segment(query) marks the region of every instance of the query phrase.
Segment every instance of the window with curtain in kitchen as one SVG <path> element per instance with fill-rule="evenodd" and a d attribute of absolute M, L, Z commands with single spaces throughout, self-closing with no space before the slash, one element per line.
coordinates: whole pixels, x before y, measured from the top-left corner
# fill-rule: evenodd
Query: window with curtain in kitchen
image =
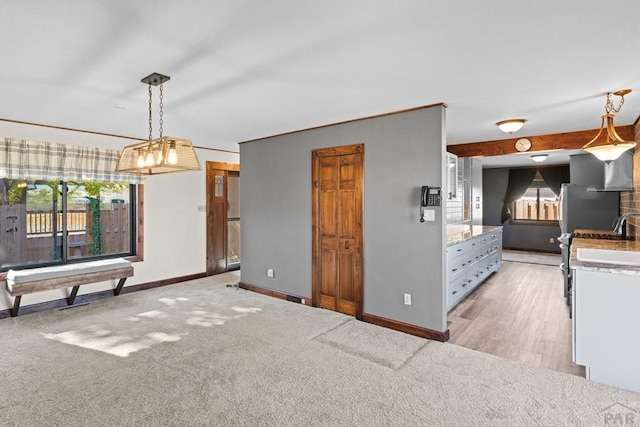
<path fill-rule="evenodd" d="M 524 193 L 512 203 L 511 210 L 512 214 L 511 221 L 516 222 L 558 224 L 558 208 L 559 200 L 558 196 L 543 177 L 541 171 L 537 170 L 533 179 Z"/>

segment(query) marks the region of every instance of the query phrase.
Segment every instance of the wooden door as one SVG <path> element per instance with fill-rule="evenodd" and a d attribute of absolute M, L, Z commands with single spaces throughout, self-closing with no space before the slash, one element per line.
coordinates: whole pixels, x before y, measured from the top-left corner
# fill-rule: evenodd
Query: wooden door
<path fill-rule="evenodd" d="M 364 144 L 315 150 L 312 153 L 312 230 L 313 234 L 312 271 L 313 305 L 351 315 L 361 320 L 363 293 L 362 253 L 362 192 Z"/>
<path fill-rule="evenodd" d="M 206 208 L 207 214 L 207 252 L 206 254 L 207 274 L 210 275 L 222 273 L 228 270 L 228 234 L 227 230 L 228 222 L 228 175 L 229 171 L 239 171 L 239 165 L 214 162 L 207 162 L 206 169 L 207 204 Z"/>

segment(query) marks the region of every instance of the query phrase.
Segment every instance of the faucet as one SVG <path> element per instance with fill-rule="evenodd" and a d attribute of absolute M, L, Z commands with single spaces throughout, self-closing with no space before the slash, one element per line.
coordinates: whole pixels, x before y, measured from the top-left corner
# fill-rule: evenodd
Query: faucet
<path fill-rule="evenodd" d="M 619 217 L 614 225 L 613 231 L 621 235 L 621 237 L 624 241 L 627 237 L 626 232 L 626 223 L 628 218 L 635 216 L 640 216 L 640 212 L 630 212 Z"/>

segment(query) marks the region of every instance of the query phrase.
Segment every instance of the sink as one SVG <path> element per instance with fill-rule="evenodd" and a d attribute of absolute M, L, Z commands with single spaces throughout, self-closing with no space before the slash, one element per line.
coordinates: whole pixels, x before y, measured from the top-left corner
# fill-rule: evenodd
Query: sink
<path fill-rule="evenodd" d="M 640 266 L 640 251 L 634 251 L 612 250 L 605 249 L 584 248 L 577 248 L 577 259 L 581 261 L 614 264 L 627 265 Z"/>

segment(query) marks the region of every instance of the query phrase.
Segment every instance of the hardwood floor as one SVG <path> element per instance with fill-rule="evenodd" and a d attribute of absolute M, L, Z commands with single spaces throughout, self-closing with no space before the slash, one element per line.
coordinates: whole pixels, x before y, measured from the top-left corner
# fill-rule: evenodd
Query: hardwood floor
<path fill-rule="evenodd" d="M 571 334 L 571 321 L 563 295 L 562 274 L 560 269 L 556 266 L 529 264 L 505 261 L 500 269 L 448 314 L 448 325 L 450 332 L 450 343 L 483 352 L 518 361 L 528 366 L 541 367 L 585 377 L 585 368 L 572 362 Z"/>

